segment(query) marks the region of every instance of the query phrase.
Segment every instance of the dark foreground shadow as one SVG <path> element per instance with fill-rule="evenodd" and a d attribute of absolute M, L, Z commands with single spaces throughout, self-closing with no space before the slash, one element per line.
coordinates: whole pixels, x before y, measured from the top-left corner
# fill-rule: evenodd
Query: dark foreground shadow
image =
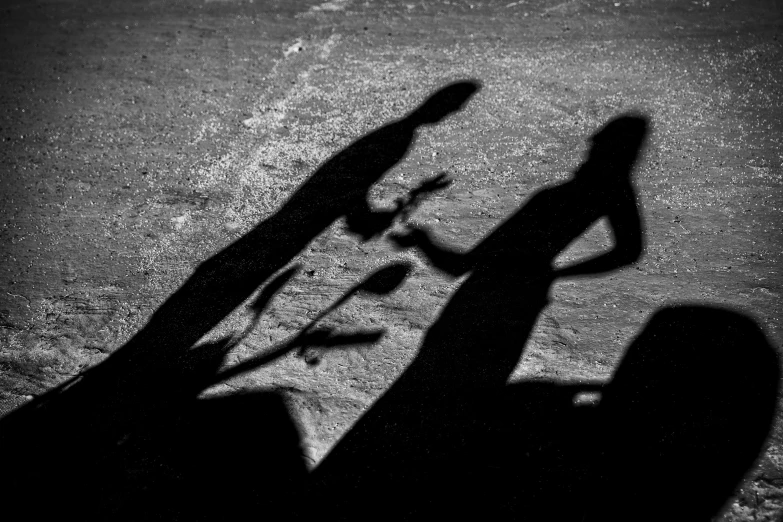
<path fill-rule="evenodd" d="M 437 446 L 431 453 L 407 452 L 387 446 L 387 435 L 365 442 L 379 453 L 392 450 L 398 459 L 393 463 L 381 458 L 365 461 L 360 471 L 369 482 L 318 483 L 319 492 L 327 487 L 319 506 L 330 506 L 326 516 L 341 520 L 363 520 L 369 510 L 383 505 L 384 516 L 396 520 L 453 520 L 662 521 L 710 521 L 717 515 L 762 451 L 774 419 L 780 384 L 780 359 L 756 323 L 746 316 L 726 309 L 688 305 L 668 307 L 657 312 L 630 346 L 610 383 L 564 384 L 542 381 L 519 382 L 504 387 L 466 390 L 442 398 L 439 408 L 445 434 L 424 432 Z M 341 462 L 331 461 L 329 471 L 342 468 Z M 352 472 L 361 464 L 350 462 Z"/>
<path fill-rule="evenodd" d="M 472 394 L 457 399 L 455 409 L 464 412 L 459 443 L 445 459 L 414 464 L 416 483 L 403 485 L 412 500 L 402 508 L 411 519 L 437 515 L 498 520 L 627 521 L 712 521 L 762 451 L 774 418 L 780 383 L 780 358 L 753 319 L 726 309 L 688 305 L 668 307 L 657 312 L 630 346 L 610 383 L 572 385 L 549 382 L 519 382 L 498 390 Z M 385 491 L 395 496 L 396 482 Z"/>
<path fill-rule="evenodd" d="M 198 346 L 198 341 L 265 284 L 252 307 L 258 318 L 275 294 L 294 276 L 295 268 L 280 272 L 308 243 L 343 216 L 349 231 L 365 241 L 384 232 L 397 218 L 411 211 L 421 196 L 445 186 L 442 175 L 426 181 L 390 210 L 372 209 L 367 201 L 369 188 L 406 156 L 421 126 L 434 125 L 460 109 L 480 87 L 476 81 L 461 81 L 438 90 L 412 113 L 359 139 L 325 162 L 273 215 L 204 263 L 153 315 L 146 326 L 102 364 L 0 420 L 0 443 L 5 454 L 0 487 L 4 500 L 0 516 L 40 519 L 59 517 L 104 520 L 216 520 L 236 518 L 247 509 L 297 505 L 292 496 L 300 493 L 306 470 L 295 425 L 285 412 L 284 398 L 272 390 L 199 401 L 199 393 L 217 381 L 257 368 L 293 350 L 326 349 L 377 341 L 382 331 L 342 334 L 310 326 L 288 342 L 230 372 L 218 373 L 228 352 L 241 340 L 241 335 Z M 406 277 L 407 267 L 395 273 Z M 356 291 L 373 291 L 360 285 Z"/>

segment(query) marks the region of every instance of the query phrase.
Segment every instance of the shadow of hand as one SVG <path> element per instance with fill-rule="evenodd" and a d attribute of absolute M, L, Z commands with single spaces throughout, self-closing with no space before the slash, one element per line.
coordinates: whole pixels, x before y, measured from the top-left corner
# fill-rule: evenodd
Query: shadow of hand
<path fill-rule="evenodd" d="M 348 215 L 346 219 L 346 231 L 358 236 L 362 242 L 366 242 L 378 236 L 391 227 L 394 221 L 401 214 L 402 208 L 399 204 L 394 210 L 384 211 L 374 211 L 360 215 Z"/>
<path fill-rule="evenodd" d="M 388 235 L 388 237 L 395 245 L 400 250 L 420 246 L 423 242 L 427 240 L 428 236 L 426 229 L 409 225 L 407 227 L 407 232 L 403 233 L 393 233 Z"/>
<path fill-rule="evenodd" d="M 394 210 L 373 210 L 365 209 L 346 215 L 346 228 L 348 232 L 358 235 L 364 242 L 378 236 L 391 227 L 396 219 L 405 222 L 418 207 L 424 197 L 430 194 L 443 189 L 451 185 L 453 181 L 449 178 L 447 172 L 441 172 L 436 175 L 424 180 L 416 187 L 410 190 L 405 198 L 398 198 Z"/>

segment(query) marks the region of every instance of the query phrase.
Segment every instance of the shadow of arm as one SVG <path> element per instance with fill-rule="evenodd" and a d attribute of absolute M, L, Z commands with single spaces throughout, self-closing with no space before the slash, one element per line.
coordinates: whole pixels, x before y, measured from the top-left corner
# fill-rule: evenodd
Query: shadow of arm
<path fill-rule="evenodd" d="M 362 200 L 355 209 L 346 215 L 346 225 L 349 232 L 359 235 L 364 242 L 379 235 L 392 226 L 395 219 L 407 220 L 410 215 L 419 205 L 422 199 L 430 194 L 444 189 L 453 183 L 444 171 L 434 176 L 424 180 L 415 188 L 409 191 L 407 198 L 398 198 L 395 209 L 389 210 L 373 209 L 366 200 Z"/>
<path fill-rule="evenodd" d="M 381 234 L 391 226 L 394 220 L 400 214 L 400 207 L 392 210 L 378 210 L 371 207 L 364 201 L 355 209 L 346 215 L 346 228 L 348 232 L 358 235 L 362 241 L 367 241 Z"/>
<path fill-rule="evenodd" d="M 608 251 L 583 261 L 556 271 L 555 276 L 560 278 L 586 276 L 604 273 L 629 265 L 639 260 L 643 252 L 644 239 L 640 213 L 632 187 L 626 186 L 617 197 L 617 204 L 607 215 L 611 229 L 613 233 L 614 246 Z"/>
<path fill-rule="evenodd" d="M 361 331 L 348 334 L 335 334 L 331 328 L 326 328 L 305 332 L 277 346 L 270 351 L 255 356 L 231 367 L 217 374 L 211 384 L 216 384 L 226 380 L 257 369 L 274 361 L 296 348 L 309 347 L 320 347 L 334 349 L 365 344 L 374 344 L 382 338 L 386 331 L 380 330 Z"/>
<path fill-rule="evenodd" d="M 422 228 L 413 227 L 408 234 L 393 234 L 388 237 L 402 248 L 417 247 L 428 259 L 431 264 L 436 268 L 455 277 L 461 276 L 474 268 L 475 264 L 474 256 L 471 252 L 465 253 L 446 247 L 433 240 L 428 231 Z"/>

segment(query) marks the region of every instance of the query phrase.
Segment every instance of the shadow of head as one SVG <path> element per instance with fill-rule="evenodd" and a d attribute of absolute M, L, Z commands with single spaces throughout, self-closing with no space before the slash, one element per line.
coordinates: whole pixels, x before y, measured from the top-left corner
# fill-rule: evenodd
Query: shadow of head
<path fill-rule="evenodd" d="M 754 320 L 730 310 L 701 306 L 674 306 L 659 311 L 629 348 L 612 381 L 606 388 L 600 405 L 608 421 L 609 449 L 604 469 L 611 475 L 609 487 L 628 509 L 641 505 L 650 506 L 648 521 L 666 519 L 666 511 L 682 505 L 690 510 L 682 520 L 705 520 L 717 513 L 761 452 L 771 428 L 779 393 L 780 371 L 779 356 Z"/>
<path fill-rule="evenodd" d="M 630 174 L 632 165 L 636 162 L 648 136 L 649 126 L 649 120 L 645 115 L 630 113 L 612 119 L 590 138 L 589 142 L 591 146 L 588 160 L 600 162 L 604 166 L 614 166 L 619 168 L 614 172 Z"/>
<path fill-rule="evenodd" d="M 467 101 L 477 92 L 481 89 L 481 83 L 476 80 L 465 80 L 452 83 L 440 89 L 433 94 L 419 107 L 406 118 L 415 125 L 437 124 L 451 114 L 461 110 Z"/>

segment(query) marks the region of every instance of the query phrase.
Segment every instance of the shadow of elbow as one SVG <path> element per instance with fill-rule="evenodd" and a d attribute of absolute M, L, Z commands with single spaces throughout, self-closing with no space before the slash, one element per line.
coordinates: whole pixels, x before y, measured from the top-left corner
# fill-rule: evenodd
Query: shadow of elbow
<path fill-rule="evenodd" d="M 643 243 L 639 242 L 631 246 L 625 248 L 620 252 L 618 252 L 620 259 L 620 264 L 624 266 L 632 264 L 640 260 L 644 252 Z"/>

